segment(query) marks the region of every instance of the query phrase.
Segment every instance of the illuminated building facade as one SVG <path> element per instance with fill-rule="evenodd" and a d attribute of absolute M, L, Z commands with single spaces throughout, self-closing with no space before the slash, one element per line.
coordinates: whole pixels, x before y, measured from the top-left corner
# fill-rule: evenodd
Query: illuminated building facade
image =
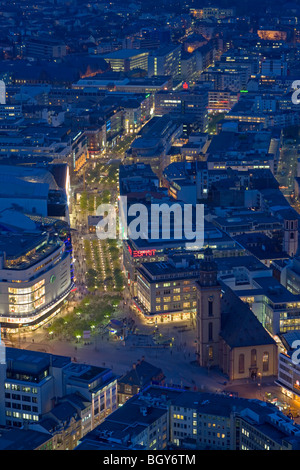
<path fill-rule="evenodd" d="M 172 400 L 170 408 L 170 441 L 181 449 L 216 450 L 289 450 L 298 448 L 299 442 L 300 428 L 272 404 L 260 401 L 217 394 L 186 391 L 180 394 L 177 398 Z"/>
<path fill-rule="evenodd" d="M 171 446 L 181 450 L 287 450 L 298 449 L 299 443 L 300 427 L 277 409 L 274 405 L 257 400 L 236 397 L 232 395 L 228 396 L 220 393 L 206 393 L 168 387 L 151 385 L 129 400 L 92 432 L 85 435 L 75 450 L 111 450 L 163 450 Z"/>
<path fill-rule="evenodd" d="M 154 323 L 192 319 L 195 315 L 197 302 L 196 301 L 196 288 L 194 284 L 200 273 L 199 262 L 192 257 L 188 258 L 189 257 L 175 257 L 167 262 L 149 263 L 144 263 L 138 271 L 137 276 L 137 297 L 135 300 L 137 307 L 140 308 L 147 322 Z"/>
<path fill-rule="evenodd" d="M 209 223 L 206 223 L 205 230 L 204 246 L 200 249 L 192 251 L 186 247 L 188 241 L 183 239 L 163 240 L 155 240 L 151 243 L 147 240 L 140 239 L 134 240 L 131 239 L 123 240 L 123 267 L 129 288 L 133 296 L 137 296 L 137 270 L 141 267 L 143 263 L 148 263 L 166 261 L 172 255 L 178 255 L 185 256 L 192 253 L 196 258 L 202 259 L 205 247 L 209 246 L 213 249 L 214 257 L 219 258 L 230 256 L 240 256 L 244 253 L 244 249 L 236 242 L 232 238 Z"/>
<path fill-rule="evenodd" d="M 181 91 L 162 91 L 155 94 L 155 113 L 158 115 L 162 115 L 170 113 L 194 117 L 198 122 L 199 130 L 202 132 L 207 132 L 208 126 L 208 114 L 207 110 L 208 102 L 208 94 L 207 90 L 200 88 L 192 90 L 183 88 Z"/>
<path fill-rule="evenodd" d="M 46 233 L 14 234 L 9 232 L 1 237 L 0 276 L 0 292 L 1 296 L 0 311 L 1 328 L 5 331 L 16 332 L 21 328 L 34 329 L 47 321 L 58 312 L 73 287 L 73 276 L 71 270 L 72 261 L 70 241 L 67 239 L 63 241 L 57 236 L 50 236 Z"/>
<path fill-rule="evenodd" d="M 47 428 L 47 419 L 54 420 L 58 425 L 61 420 L 62 414 L 56 415 L 55 410 L 63 412 L 68 409 L 63 403 L 68 400 L 76 407 L 76 403 L 72 399 L 80 397 L 84 404 L 84 413 L 80 413 L 80 422 L 74 423 L 73 433 L 78 439 L 100 423 L 111 413 L 117 409 L 117 378 L 111 369 L 93 366 L 85 363 L 72 363 L 70 357 L 56 355 L 30 350 L 25 351 L 17 348 L 6 348 L 6 362 L 0 365 L 1 369 L 0 380 L 0 396 L 2 405 L 0 411 L 0 424 L 16 428 L 22 427 L 25 423 L 34 429 L 34 425 L 40 426 L 39 430 L 45 429 L 57 437 L 62 434 L 66 440 L 68 433 L 64 432 L 68 426 L 66 421 L 64 429 L 59 426 L 55 429 Z M 59 438 L 55 439 L 56 445 L 62 449 L 64 445 Z"/>
<path fill-rule="evenodd" d="M 148 58 L 149 52 L 140 50 L 128 49 L 121 49 L 123 50 L 116 51 L 103 55 L 104 60 L 110 64 L 112 70 L 116 72 L 128 72 L 134 69 L 140 69 L 148 71 Z"/>
<path fill-rule="evenodd" d="M 180 75 L 181 50 L 181 46 L 173 45 L 167 45 L 169 46 L 164 46 L 153 52 L 149 55 L 149 62 L 148 75 L 149 77 L 156 76 L 170 76 L 173 78 L 179 77 Z"/>

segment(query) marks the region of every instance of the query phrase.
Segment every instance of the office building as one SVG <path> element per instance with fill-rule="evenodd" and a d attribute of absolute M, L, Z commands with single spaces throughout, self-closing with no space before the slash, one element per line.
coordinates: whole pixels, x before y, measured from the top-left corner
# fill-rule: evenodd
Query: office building
<path fill-rule="evenodd" d="M 181 58 L 181 45 L 167 45 L 151 52 L 148 59 L 149 63 L 148 68 L 148 77 L 157 76 L 170 76 L 173 78 L 179 78 L 181 72 L 180 68 Z"/>
<path fill-rule="evenodd" d="M 0 308 L 1 328 L 15 333 L 20 328 L 34 329 L 48 321 L 58 312 L 74 286 L 72 268 L 72 248 L 68 225 L 64 223 L 59 224 L 58 219 L 48 219 L 44 222 L 43 217 L 30 217 L 12 210 L 4 210 L 1 214 L 0 222 L 2 227 L 2 233 L 0 245 L 0 285 L 1 299 Z"/>
<path fill-rule="evenodd" d="M 300 428 L 273 405 L 259 400 L 254 400 L 229 396 L 221 393 L 214 394 L 188 391 L 181 389 L 153 386 L 149 386 L 108 417 L 104 422 L 81 440 L 76 450 L 146 450 L 154 451 L 171 449 L 172 451 L 183 450 L 286 450 L 299 449 L 300 437 Z"/>
<path fill-rule="evenodd" d="M 147 51 L 132 49 L 122 49 L 106 54 L 102 54 L 101 56 L 110 66 L 112 71 L 117 72 L 128 72 L 135 69 L 140 69 L 148 72 L 148 60 L 149 52 Z M 163 75 L 162 73 L 158 75 Z"/>
<path fill-rule="evenodd" d="M 35 351 L 12 348 L 6 348 L 6 362 L 0 366 L 1 370 L 0 386 L 2 404 L 0 418 L 1 425 L 20 428 L 27 423 L 34 430 L 45 432 L 46 426 L 50 424 L 49 432 L 55 434 L 58 426 L 60 435 L 70 431 L 68 426 L 63 423 L 70 419 L 62 419 L 62 412 L 75 417 L 75 428 L 80 434 L 76 436 L 76 441 L 103 421 L 107 415 L 117 409 L 117 379 L 110 369 L 72 362 L 70 357 L 61 356 Z M 48 423 L 51 418 L 52 424 Z"/>

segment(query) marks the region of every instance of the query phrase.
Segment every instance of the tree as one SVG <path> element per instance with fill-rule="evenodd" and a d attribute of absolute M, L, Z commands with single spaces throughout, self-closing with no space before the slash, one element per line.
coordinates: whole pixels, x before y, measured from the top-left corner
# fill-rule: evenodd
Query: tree
<path fill-rule="evenodd" d="M 88 199 L 87 192 L 85 191 L 84 190 L 81 194 L 80 203 L 80 207 L 82 210 L 86 210 L 87 209 Z"/>

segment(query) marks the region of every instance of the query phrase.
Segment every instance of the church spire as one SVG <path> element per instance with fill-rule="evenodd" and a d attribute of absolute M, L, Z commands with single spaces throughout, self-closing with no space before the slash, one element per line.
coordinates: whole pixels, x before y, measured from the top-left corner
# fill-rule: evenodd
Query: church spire
<path fill-rule="evenodd" d="M 214 286 L 218 284 L 217 279 L 217 263 L 214 261 L 212 249 L 208 247 L 207 247 L 204 252 L 204 257 L 200 264 L 200 272 L 199 281 L 200 285 L 205 286 Z"/>

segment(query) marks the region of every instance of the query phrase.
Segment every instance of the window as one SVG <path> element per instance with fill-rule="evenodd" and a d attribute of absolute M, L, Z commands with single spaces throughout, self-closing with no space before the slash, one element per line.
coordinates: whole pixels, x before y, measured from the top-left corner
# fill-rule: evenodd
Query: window
<path fill-rule="evenodd" d="M 239 372 L 240 374 L 244 373 L 244 354 L 240 354 L 239 357 Z"/>
<path fill-rule="evenodd" d="M 209 317 L 213 316 L 213 302 L 214 301 L 210 300 L 208 302 L 208 316 L 211 316 Z"/>
<path fill-rule="evenodd" d="M 208 327 L 208 340 L 211 341 L 213 340 L 213 323 L 211 322 L 209 322 Z"/>
<path fill-rule="evenodd" d="M 256 349 L 252 349 L 251 352 L 251 365 L 252 367 L 256 367 L 257 363 L 257 358 Z"/>
<path fill-rule="evenodd" d="M 266 372 L 269 370 L 269 354 L 268 352 L 264 352 L 263 357 L 263 371 Z"/>

